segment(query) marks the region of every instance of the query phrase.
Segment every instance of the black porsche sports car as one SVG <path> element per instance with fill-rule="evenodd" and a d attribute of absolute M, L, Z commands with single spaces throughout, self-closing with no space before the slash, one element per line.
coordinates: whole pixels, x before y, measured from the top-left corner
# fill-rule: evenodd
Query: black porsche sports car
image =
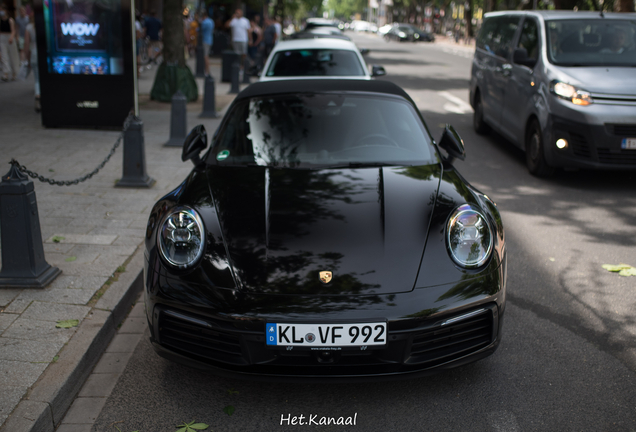
<path fill-rule="evenodd" d="M 192 160 L 194 168 L 181 185 L 154 204 L 147 226 L 145 262 L 145 303 L 152 344 L 158 354 L 177 362 L 235 376 L 304 379 L 344 379 L 393 377 L 426 374 L 476 361 L 493 353 L 500 342 L 505 305 L 506 251 L 501 216 L 492 200 L 469 185 L 452 165 L 453 159 L 465 156 L 463 143 L 452 127 L 447 126 L 438 144 L 434 141 L 413 101 L 400 87 L 385 81 L 313 79 L 253 83 L 236 97 L 213 136 L 207 153 L 207 134 L 203 126 L 196 126 L 184 142 L 182 160 Z"/>

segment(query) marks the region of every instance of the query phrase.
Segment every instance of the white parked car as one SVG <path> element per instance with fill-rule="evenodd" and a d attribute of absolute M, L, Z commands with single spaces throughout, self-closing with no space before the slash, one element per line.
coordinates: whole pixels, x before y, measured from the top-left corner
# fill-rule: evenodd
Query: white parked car
<path fill-rule="evenodd" d="M 260 76 L 260 81 L 267 81 L 289 79 L 316 78 L 339 79 L 354 79 L 369 80 L 374 76 L 383 76 L 385 72 L 382 66 L 373 65 L 370 73 L 360 52 L 354 43 L 346 40 L 331 38 L 317 38 L 315 39 L 299 39 L 280 42 L 274 47 L 265 64 Z"/>

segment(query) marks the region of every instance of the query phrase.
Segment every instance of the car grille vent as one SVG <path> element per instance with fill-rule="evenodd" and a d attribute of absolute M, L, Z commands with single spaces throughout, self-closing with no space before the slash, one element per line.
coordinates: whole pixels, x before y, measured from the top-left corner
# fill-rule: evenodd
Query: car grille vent
<path fill-rule="evenodd" d="M 181 314 L 171 314 L 165 311 L 160 315 L 159 324 L 159 340 L 162 345 L 208 359 L 235 364 L 246 364 L 242 356 L 242 351 L 239 336 L 228 331 L 212 326 L 205 321 L 194 318 L 189 320 L 177 317 Z"/>
<path fill-rule="evenodd" d="M 432 366 L 450 361 L 472 353 L 489 345 L 492 341 L 493 320 L 491 311 L 484 311 L 484 313 L 443 326 L 439 326 L 417 333 L 413 337 L 411 356 L 407 363 L 428 363 Z"/>
<path fill-rule="evenodd" d="M 624 150 L 619 152 L 613 153 L 607 148 L 598 148 L 597 151 L 600 162 L 608 164 L 619 165 L 636 165 L 636 151 L 632 150 Z"/>
<path fill-rule="evenodd" d="M 570 144 L 574 155 L 583 158 L 590 158 L 591 154 L 589 146 L 587 141 L 585 137 L 579 134 L 574 133 L 570 132 Z"/>
<path fill-rule="evenodd" d="M 632 137 L 636 137 L 636 124 L 606 124 L 606 129 L 608 133 L 619 136 Z"/>

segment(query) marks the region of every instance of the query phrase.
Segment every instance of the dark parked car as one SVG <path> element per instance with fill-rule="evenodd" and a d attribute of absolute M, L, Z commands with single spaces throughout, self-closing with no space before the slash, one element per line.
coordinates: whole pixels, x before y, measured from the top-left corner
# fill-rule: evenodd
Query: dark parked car
<path fill-rule="evenodd" d="M 506 295 L 506 251 L 501 217 L 493 201 L 469 185 L 451 164 L 454 158 L 464 159 L 464 144 L 450 125 L 436 144 L 413 101 L 401 88 L 387 81 L 321 80 L 258 81 L 241 92 L 228 110 L 204 155 L 208 137 L 203 126 L 195 127 L 184 143 L 182 160 L 192 160 L 194 168 L 184 182 L 154 205 L 147 225 L 145 263 L 145 304 L 153 347 L 161 356 L 188 365 L 234 376 L 286 379 L 343 379 L 415 376 L 466 364 L 493 354 L 500 341 Z"/>
<path fill-rule="evenodd" d="M 420 41 L 433 42 L 435 38 L 434 34 L 422 30 L 411 24 L 395 24 L 384 36 L 385 40 L 388 41 L 393 40 L 401 42 L 416 42 Z"/>

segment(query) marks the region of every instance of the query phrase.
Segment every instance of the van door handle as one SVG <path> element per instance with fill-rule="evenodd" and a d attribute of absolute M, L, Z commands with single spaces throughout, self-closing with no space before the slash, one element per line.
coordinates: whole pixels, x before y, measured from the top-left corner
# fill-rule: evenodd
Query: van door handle
<path fill-rule="evenodd" d="M 510 64 L 504 64 L 500 67 L 496 67 L 495 70 L 496 72 L 500 73 L 504 76 L 510 76 L 512 72 L 512 65 Z"/>

